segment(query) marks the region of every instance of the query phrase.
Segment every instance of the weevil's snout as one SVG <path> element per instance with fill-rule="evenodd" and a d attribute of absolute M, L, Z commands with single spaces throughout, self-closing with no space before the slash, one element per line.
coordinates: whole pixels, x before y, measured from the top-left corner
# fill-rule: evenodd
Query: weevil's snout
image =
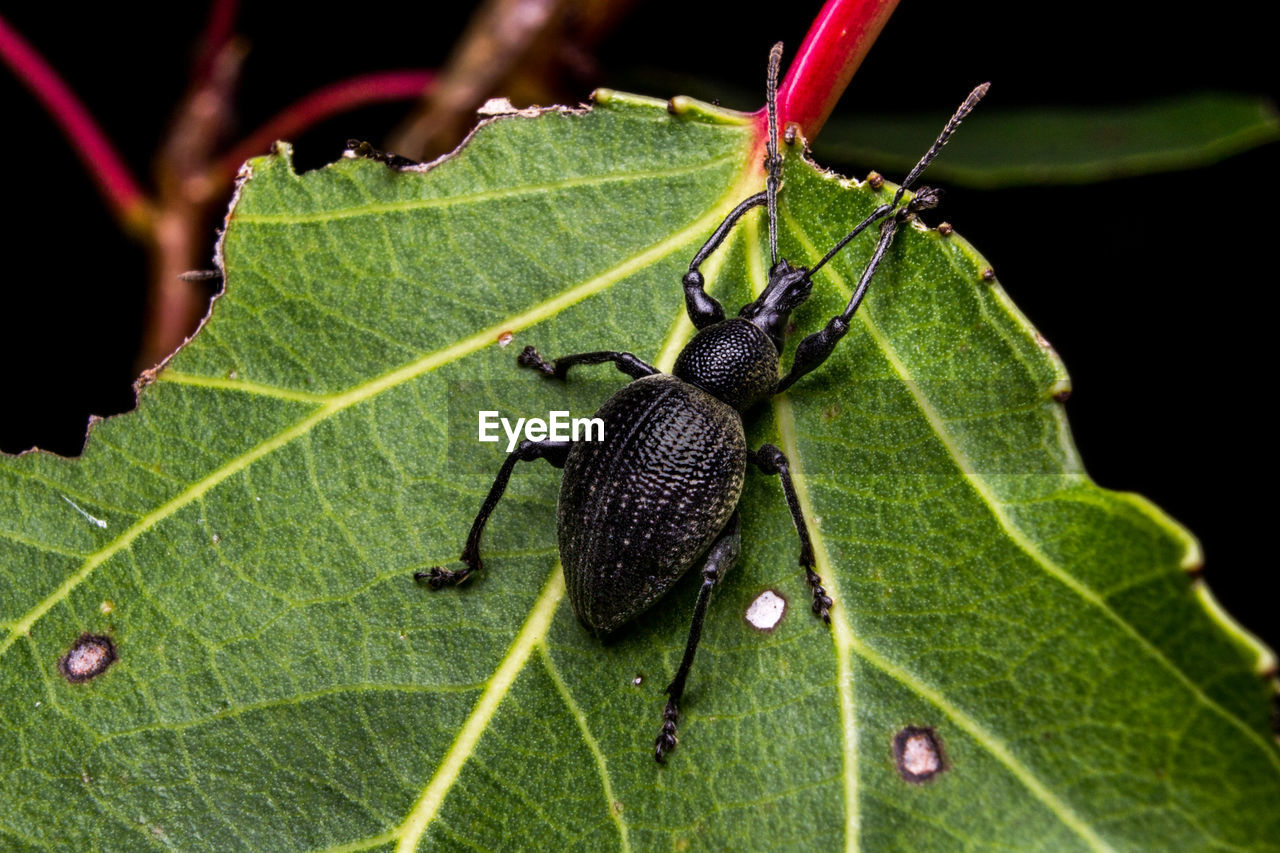
<path fill-rule="evenodd" d="M 791 267 L 786 260 L 782 258 L 772 269 L 770 275 L 770 284 L 760 298 L 765 299 L 775 282 L 779 292 L 772 304 L 779 310 L 789 313 L 809 298 L 813 286 L 807 268 L 801 266 Z"/>
<path fill-rule="evenodd" d="M 739 316 L 751 322 L 764 331 L 774 343 L 780 353 L 783 348 L 786 327 L 790 313 L 810 296 L 813 286 L 807 268 L 799 266 L 793 267 L 784 259 L 780 259 L 770 271 L 769 281 L 765 289 L 757 299 L 740 309 Z"/>

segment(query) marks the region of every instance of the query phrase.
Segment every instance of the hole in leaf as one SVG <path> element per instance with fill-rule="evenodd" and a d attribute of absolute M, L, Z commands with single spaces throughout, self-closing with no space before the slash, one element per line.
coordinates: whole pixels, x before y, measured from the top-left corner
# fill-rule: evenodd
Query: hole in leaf
<path fill-rule="evenodd" d="M 70 683 L 80 683 L 89 681 L 102 673 L 118 658 L 112 641 L 106 636 L 85 633 L 80 636 L 58 663 L 59 670 Z"/>
<path fill-rule="evenodd" d="M 892 743 L 898 772 L 905 781 L 918 784 L 928 781 L 948 768 L 940 741 L 934 729 L 921 727 L 908 726 L 897 732 Z"/>

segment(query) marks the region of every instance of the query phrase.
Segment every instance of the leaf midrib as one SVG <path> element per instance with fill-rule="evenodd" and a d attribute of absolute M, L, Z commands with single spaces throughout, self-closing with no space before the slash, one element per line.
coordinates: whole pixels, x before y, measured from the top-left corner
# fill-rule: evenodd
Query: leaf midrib
<path fill-rule="evenodd" d="M 835 649 L 837 697 L 841 726 L 841 774 L 844 808 L 845 850 L 851 853 L 860 849 L 861 833 L 859 786 L 858 734 L 855 713 L 855 686 L 850 665 L 853 646 L 853 631 L 838 602 L 831 615 L 832 641 Z M 809 499 L 802 458 L 796 441 L 789 397 L 785 393 L 772 398 L 771 403 L 775 423 L 804 517 L 810 521 L 809 528 L 818 568 L 828 591 L 835 602 L 841 601 L 838 582 L 828 559 L 815 512 Z M 757 299 L 766 287 L 768 275 L 764 267 L 764 255 L 758 228 L 747 230 L 748 276 L 753 294 Z M 810 257 L 818 256 L 810 250 Z"/>
<path fill-rule="evenodd" d="M 860 849 L 861 837 L 857 724 L 854 715 L 854 686 L 850 660 L 853 653 L 935 706 L 966 731 L 1069 828 L 1095 850 L 1111 849 L 1068 805 L 1057 798 L 1047 786 L 1017 760 L 1005 744 L 945 700 L 943 696 L 859 641 L 848 619 L 839 584 L 820 526 L 815 522 L 809 525 L 817 569 L 836 604 L 832 611 L 832 638 L 836 651 L 838 697 L 842 725 L 845 802 L 845 849 L 851 853 Z M 804 516 L 808 519 L 820 518 L 813 505 L 797 436 L 790 398 L 784 393 L 773 398 L 773 412 L 783 451 L 789 461 L 792 478 Z M 749 273 L 754 293 L 758 296 L 767 280 L 757 231 L 748 231 Z M 812 258 L 819 255 L 806 233 L 791 220 L 792 230 Z M 939 431 L 938 436 L 963 472 L 959 449 Z M 830 275 L 847 300 L 852 292 L 833 268 Z M 892 363 L 905 383 L 910 384 L 910 377 L 896 357 Z M 888 343 L 881 335 L 875 339 L 888 351 Z M 860 315 L 864 323 L 869 322 L 869 312 L 864 309 Z M 930 425 L 937 432 L 942 426 L 931 418 Z M 923 411 L 928 401 L 915 399 Z"/>

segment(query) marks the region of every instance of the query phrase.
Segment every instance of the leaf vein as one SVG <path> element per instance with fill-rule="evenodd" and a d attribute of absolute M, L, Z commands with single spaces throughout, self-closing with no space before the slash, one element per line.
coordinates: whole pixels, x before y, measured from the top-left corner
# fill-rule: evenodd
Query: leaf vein
<path fill-rule="evenodd" d="M 467 194 L 376 204 L 367 204 L 306 214 L 276 214 L 272 213 L 238 214 L 232 218 L 238 224 L 286 225 L 329 222 L 342 219 L 439 208 L 446 208 L 551 192 L 574 188 L 595 186 L 618 182 L 631 183 L 646 180 L 664 181 L 676 176 L 696 173 L 731 161 L 738 162 L 741 158 L 740 152 L 735 151 L 709 160 L 672 168 L 632 172 L 619 172 L 570 178 L 539 184 L 531 184 Z"/>
<path fill-rule="evenodd" d="M 1072 576 L 1044 553 L 1009 516 L 1002 502 L 990 486 L 978 473 L 958 446 L 945 421 L 913 377 L 890 340 L 877 325 L 865 307 L 857 316 L 907 390 L 939 441 L 954 461 L 957 469 L 991 513 L 992 517 L 1010 540 L 1047 574 L 1099 611 L 1125 634 L 1146 654 L 1172 675 L 1193 697 L 1242 733 L 1265 754 L 1272 765 L 1280 769 L 1280 753 L 1268 744 L 1266 740 L 1237 716 L 1211 698 L 1163 653 L 1116 612 L 1101 595 Z M 837 269 L 830 269 L 830 276 L 836 287 L 848 297 L 852 292 Z M 815 250 L 802 233 L 799 238 L 811 253 Z"/>
<path fill-rule="evenodd" d="M 1111 849 L 1066 803 L 1058 799 L 1029 769 L 1022 765 L 1000 740 L 947 701 L 940 693 L 897 666 L 858 639 L 838 605 L 832 615 L 832 625 L 840 658 L 841 679 L 845 681 L 848 662 L 853 654 L 901 683 L 937 707 L 970 735 L 1000 762 L 1038 799 L 1095 850 Z M 797 442 L 797 432 L 789 400 L 779 396 L 775 401 L 775 412 L 785 451 L 791 463 L 793 479 L 799 500 L 807 517 L 815 518 Z M 838 584 L 820 528 L 816 525 L 810 530 L 818 566 L 832 597 L 841 602 Z M 846 726 L 853 732 L 852 708 Z"/>
<path fill-rule="evenodd" d="M 543 590 L 531 608 L 528 618 L 489 679 L 485 689 L 425 788 L 399 828 L 397 853 L 410 853 L 416 849 L 429 824 L 433 821 L 453 785 L 496 711 L 525 665 L 534 647 L 543 640 L 559 603 L 565 594 L 563 574 L 558 560 Z"/>
<path fill-rule="evenodd" d="M 517 331 L 548 319 L 576 302 L 606 289 L 627 276 L 678 250 L 713 226 L 732 195 L 726 194 L 722 201 L 688 225 L 588 280 L 532 307 L 442 349 L 431 352 L 414 361 L 327 398 L 326 404 L 292 425 L 224 463 L 180 493 L 141 518 L 105 546 L 92 554 L 80 568 L 12 625 L 7 636 L 0 643 L 1 656 L 41 618 L 89 577 L 97 567 L 130 545 L 141 535 L 187 506 L 236 473 L 247 470 L 256 461 L 308 434 L 314 426 L 357 404 L 490 345 L 505 331 Z"/>
<path fill-rule="evenodd" d="M 628 826 L 622 816 L 621 811 L 614 808 L 615 796 L 605 757 L 602 752 L 598 742 L 591 731 L 586 717 L 575 701 L 570 690 L 543 641 L 538 646 L 539 655 L 545 669 L 566 707 L 577 723 L 582 737 L 594 759 L 601 781 L 606 811 L 617 827 L 620 839 L 620 849 L 626 853 L 631 850 Z"/>

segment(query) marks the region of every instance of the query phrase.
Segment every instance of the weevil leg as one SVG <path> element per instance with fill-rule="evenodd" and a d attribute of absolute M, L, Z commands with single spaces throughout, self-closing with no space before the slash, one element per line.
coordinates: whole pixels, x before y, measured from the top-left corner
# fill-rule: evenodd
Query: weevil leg
<path fill-rule="evenodd" d="M 518 462 L 544 459 L 556 468 L 563 468 L 573 442 L 567 441 L 534 441 L 524 440 L 506 457 L 473 523 L 460 559 L 467 566 L 460 570 L 448 570 L 438 566 L 426 571 L 414 572 L 414 579 L 419 581 L 425 580 L 433 591 L 447 584 L 459 584 L 483 567 L 478 548 L 481 535 L 489 517 L 504 493 L 513 469 Z"/>
<path fill-rule="evenodd" d="M 669 698 L 663 713 L 663 722 L 655 742 L 655 758 L 660 763 L 664 762 L 665 755 L 676 747 L 678 740 L 676 733 L 680 707 L 687 678 L 695 656 L 712 590 L 737 559 L 741 543 L 739 514 L 735 511 L 720 535 L 711 546 L 701 573 L 703 580 L 695 605 L 693 617 L 683 657 L 676 675 L 666 689 Z"/>
<path fill-rule="evenodd" d="M 845 310 L 830 319 L 823 329 L 804 338 L 796 348 L 791 370 L 777 385 L 776 394 L 784 391 L 800 378 L 815 369 L 827 359 L 841 338 L 848 332 L 851 319 L 865 295 L 869 284 L 900 226 L 917 212 L 937 206 L 940 196 L 939 191 L 922 186 L 907 204 L 898 207 L 906 192 L 935 158 L 961 123 L 987 93 L 989 84 L 985 83 L 973 89 L 946 124 L 934 143 L 911 170 L 896 191 L 891 202 L 878 207 L 809 269 L 809 276 L 814 275 L 866 227 L 878 219 L 888 216 L 881 224 L 880 236 L 874 251 Z"/>
<path fill-rule="evenodd" d="M 831 318 L 821 330 L 806 337 L 797 346 L 790 371 L 778 384 L 775 394 L 784 391 L 800 378 L 817 368 L 830 356 L 839 340 L 848 332 L 852 318 L 864 297 L 871 281 L 900 226 L 919 212 L 937 206 L 941 192 L 928 187 L 921 187 L 907 204 L 894 210 L 880 225 L 880 235 L 872 255 L 860 278 L 856 288 L 843 312 Z M 873 221 L 888 206 L 883 205 L 858 227 L 861 228 Z"/>
<path fill-rule="evenodd" d="M 775 393 L 783 392 L 798 380 L 820 366 L 831 354 L 838 343 L 849 331 L 851 319 L 862 299 L 872 278 L 895 235 L 899 221 L 897 217 L 892 217 L 882 223 L 880 237 L 870 260 L 864 270 L 857 287 L 844 312 L 831 318 L 821 330 L 807 336 L 797 345 L 791 368 L 778 384 Z"/>
<path fill-rule="evenodd" d="M 768 192 L 761 192 L 746 199 L 731 211 L 690 262 L 689 269 L 682 279 L 687 312 L 695 328 L 700 329 L 725 320 L 724 310 L 720 302 L 704 291 L 704 279 L 698 268 L 718 248 L 741 217 L 751 209 L 769 203 Z"/>
<path fill-rule="evenodd" d="M 799 564 L 805 571 L 812 593 L 812 609 L 815 615 L 830 623 L 829 612 L 833 602 L 822 586 L 822 580 L 815 570 L 814 552 L 806 521 L 800 506 L 789 470 L 788 460 L 781 450 L 770 444 L 763 444 L 759 450 L 748 454 L 748 459 L 766 474 L 779 476 L 787 503 L 800 540 Z"/>
<path fill-rule="evenodd" d="M 783 47 L 782 43 L 776 43 L 770 53 L 766 89 L 767 113 L 767 154 L 764 164 L 767 172 L 766 191 L 749 197 L 734 208 L 697 253 L 682 280 L 685 295 L 687 312 L 695 328 L 700 329 L 722 321 L 725 317 L 722 305 L 704 290 L 704 280 L 699 270 L 702 263 L 718 248 L 741 217 L 756 206 L 767 205 L 771 262 L 774 267 L 778 265 L 777 236 L 777 195 L 781 180 L 782 162 L 777 145 L 777 95 L 779 70 Z"/>
<path fill-rule="evenodd" d="M 629 352 L 599 351 L 562 356 L 551 361 L 544 359 L 533 346 L 527 346 L 517 357 L 518 365 L 538 371 L 549 377 L 564 379 L 569 369 L 577 365 L 593 365 L 612 361 L 619 371 L 635 379 L 661 372 Z"/>

